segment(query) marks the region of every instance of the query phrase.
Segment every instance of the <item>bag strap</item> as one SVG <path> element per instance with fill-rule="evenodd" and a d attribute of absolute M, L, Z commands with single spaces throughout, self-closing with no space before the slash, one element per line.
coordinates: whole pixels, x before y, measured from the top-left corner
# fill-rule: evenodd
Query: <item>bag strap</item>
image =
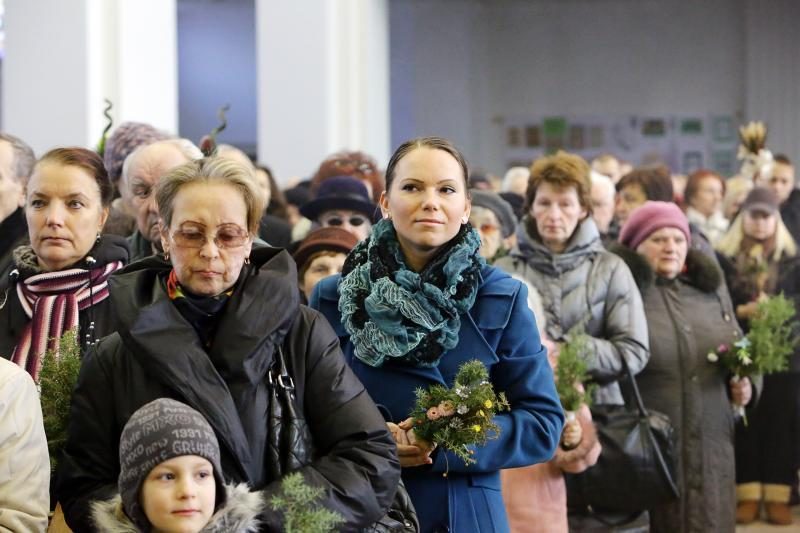
<path fill-rule="evenodd" d="M 625 355 L 621 355 L 621 359 L 623 367 L 630 381 L 634 395 L 634 396 L 640 416 L 645 417 L 649 416 L 648 412 L 642 400 L 636 379 L 627 362 L 624 356 Z"/>
<path fill-rule="evenodd" d="M 679 490 L 677 485 L 672 476 L 661 449 L 656 441 L 653 430 L 646 432 L 655 451 L 655 456 L 662 474 L 670 489 L 677 499 L 679 496 Z M 640 394 L 637 382 L 623 355 L 622 362 L 625 369 L 631 382 L 639 413 L 642 418 L 648 418 L 649 414 L 644 404 Z"/>
<path fill-rule="evenodd" d="M 269 371 L 267 372 L 269 387 L 277 386 L 291 394 L 295 391 L 295 385 L 291 376 L 288 371 L 288 369 L 283 352 L 281 344 L 275 346 L 274 359 Z"/>

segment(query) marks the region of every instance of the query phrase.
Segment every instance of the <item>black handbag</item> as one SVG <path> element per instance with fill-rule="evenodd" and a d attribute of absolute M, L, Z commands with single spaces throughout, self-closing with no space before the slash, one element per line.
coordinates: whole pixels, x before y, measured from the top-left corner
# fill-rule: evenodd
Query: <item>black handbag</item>
<path fill-rule="evenodd" d="M 636 513 L 679 498 L 679 490 L 675 480 L 677 460 L 675 434 L 669 419 L 665 414 L 645 409 L 635 378 L 622 357 L 637 408 L 632 409 L 625 405 L 595 405 L 590 408 L 602 450 L 596 464 L 580 474 L 565 474 L 570 512 L 586 512 L 607 511 L 625 513 Z"/>
<path fill-rule="evenodd" d="M 281 346 L 277 346 L 275 352 L 275 360 L 268 374 L 268 381 L 270 393 L 268 416 L 268 439 L 267 463 L 272 478 L 277 479 L 312 462 L 314 457 L 313 442 L 309 428 L 302 413 L 297 409 L 295 402 L 295 386 L 287 367 Z M 415 509 L 401 479 L 394 499 L 386 515 L 370 526 L 362 530 L 363 532 L 388 533 L 418 533 L 420 528 Z"/>

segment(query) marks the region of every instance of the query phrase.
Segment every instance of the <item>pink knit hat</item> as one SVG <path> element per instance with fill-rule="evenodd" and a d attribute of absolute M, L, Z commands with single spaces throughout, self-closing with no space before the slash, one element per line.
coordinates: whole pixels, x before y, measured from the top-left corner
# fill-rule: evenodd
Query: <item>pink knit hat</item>
<path fill-rule="evenodd" d="M 621 229 L 619 239 L 620 243 L 634 250 L 654 232 L 665 227 L 673 227 L 679 229 L 685 235 L 688 245 L 692 242 L 687 218 L 677 205 L 671 202 L 653 201 L 648 201 L 633 211 Z"/>

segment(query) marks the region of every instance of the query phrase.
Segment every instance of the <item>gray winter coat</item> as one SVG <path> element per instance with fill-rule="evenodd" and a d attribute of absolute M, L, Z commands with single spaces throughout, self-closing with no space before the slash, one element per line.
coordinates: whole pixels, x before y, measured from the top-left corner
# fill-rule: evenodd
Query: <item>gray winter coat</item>
<path fill-rule="evenodd" d="M 251 492 L 245 483 L 226 485 L 227 498 L 225 504 L 213 514 L 208 524 L 199 533 L 257 533 L 260 523 L 258 516 L 268 508 L 261 492 Z M 141 533 L 140 529 L 131 521 L 122 509 L 121 497 L 118 495 L 110 500 L 92 502 L 92 516 L 97 529 L 106 533 Z"/>
<path fill-rule="evenodd" d="M 565 342 L 574 327 L 582 328 L 591 338 L 591 358 L 588 362 L 588 371 L 593 381 L 601 385 L 595 390 L 594 401 L 599 404 L 622 404 L 623 400 L 617 380 L 624 376 L 621 358 L 623 356 L 633 373 L 638 373 L 646 364 L 649 356 L 647 330 L 641 297 L 629 269 L 621 259 L 603 248 L 597 227 L 590 217 L 579 223 L 563 254 L 554 254 L 541 242 L 533 219 L 526 216 L 517 228 L 518 247 L 508 256 L 499 260 L 495 265 L 530 282 L 541 295 L 547 320 L 546 333 L 554 341 Z"/>
<path fill-rule="evenodd" d="M 637 378 L 645 407 L 667 414 L 676 430 L 678 459 L 677 480 L 681 495 L 679 501 L 650 510 L 651 532 L 722 533 L 735 531 L 735 494 L 734 425 L 733 411 L 728 392 L 728 373 L 718 364 L 709 362 L 707 355 L 721 344 L 731 344 L 742 336 L 719 270 L 706 256 L 694 250 L 688 252 L 686 273 L 673 280 L 655 277 L 645 259 L 628 248 L 614 248 L 616 252 L 625 258 L 641 287 L 649 331 L 651 354 L 650 361 Z"/>

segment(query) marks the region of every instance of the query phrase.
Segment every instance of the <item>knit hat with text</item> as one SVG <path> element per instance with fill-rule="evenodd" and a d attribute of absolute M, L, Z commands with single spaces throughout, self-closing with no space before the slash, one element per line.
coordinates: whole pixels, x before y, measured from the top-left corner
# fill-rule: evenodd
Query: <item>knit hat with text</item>
<path fill-rule="evenodd" d="M 152 469 L 162 463 L 175 457 L 191 455 L 206 458 L 212 465 L 216 486 L 216 509 L 225 503 L 225 491 L 220 462 L 220 452 L 217 437 L 207 420 L 196 410 L 180 402 L 161 397 L 141 407 L 130 417 L 121 434 L 119 449 L 120 472 L 118 480 L 118 487 L 125 513 L 142 531 L 149 531 L 150 524 L 140 503 L 140 491 L 143 483 Z"/>

